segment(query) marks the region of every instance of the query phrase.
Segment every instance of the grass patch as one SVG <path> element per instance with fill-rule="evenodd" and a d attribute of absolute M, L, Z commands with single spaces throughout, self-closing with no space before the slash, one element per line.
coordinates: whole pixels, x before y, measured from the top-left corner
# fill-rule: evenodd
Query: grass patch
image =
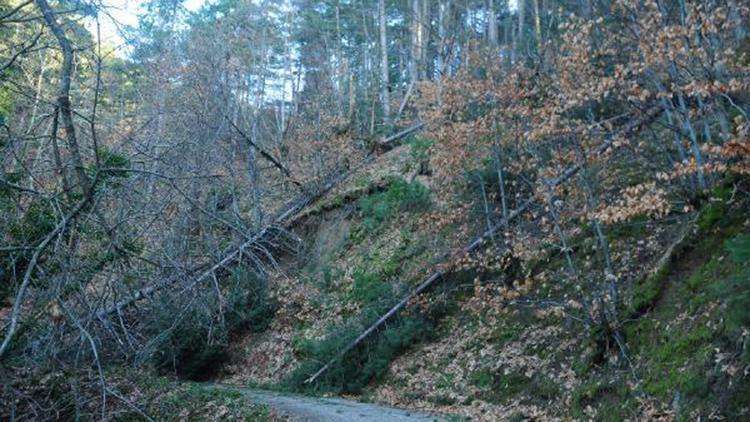
<path fill-rule="evenodd" d="M 576 420 L 594 420 L 618 422 L 620 421 L 638 419 L 636 409 L 638 404 L 626 386 L 622 382 L 610 383 L 605 383 L 598 380 L 581 384 L 573 393 L 571 403 L 571 416 Z M 589 406 L 597 413 L 593 419 L 587 412 Z"/>
<path fill-rule="evenodd" d="M 410 147 L 410 152 L 411 156 L 414 161 L 419 162 L 423 161 L 429 158 L 429 150 L 435 142 L 429 139 L 416 136 L 412 136 L 407 142 Z"/>
<path fill-rule="evenodd" d="M 180 382 L 163 377 L 156 377 L 138 373 L 134 376 L 130 373 L 122 373 L 113 377 L 115 383 L 120 390 L 127 395 L 139 397 L 141 406 L 144 413 L 155 420 L 176 421 L 235 420 L 258 422 L 270 420 L 269 410 L 266 406 L 253 403 L 240 392 L 232 389 L 216 388 L 188 382 Z M 122 412 L 115 416 L 113 420 L 130 421 L 146 420 L 142 415 L 130 408 L 124 408 Z"/>
<path fill-rule="evenodd" d="M 560 395 L 560 390 L 556 383 L 547 377 L 538 373 L 529 377 L 522 373 L 516 371 L 512 371 L 507 374 L 479 371 L 472 373 L 475 381 L 484 383 L 483 384 L 473 383 L 479 387 L 490 387 L 479 395 L 482 399 L 492 403 L 503 404 L 507 403 L 514 398 L 523 394 L 526 400 L 535 403 L 547 402 L 556 398 Z"/>
<path fill-rule="evenodd" d="M 394 178 L 389 181 L 385 190 L 362 198 L 358 201 L 357 206 L 361 219 L 360 223 L 353 234 L 353 238 L 363 240 L 377 230 L 384 222 L 395 217 L 398 213 L 407 212 L 422 212 L 428 209 L 431 204 L 430 194 L 429 190 L 417 181 L 408 182 L 401 178 Z"/>
<path fill-rule="evenodd" d="M 288 389 L 312 392 L 358 393 L 371 382 L 382 378 L 392 360 L 415 343 L 423 341 L 431 337 L 435 330 L 435 324 L 430 318 L 412 316 L 393 319 L 382 332 L 371 336 L 341 358 L 311 386 L 304 383 L 307 378 L 319 369 L 322 364 L 338 354 L 348 344 L 361 333 L 368 324 L 363 321 L 372 322 L 374 318 L 359 319 L 359 323 L 350 323 L 345 327 L 332 327 L 327 336 L 323 340 L 299 339 L 297 343 L 297 350 L 304 362 L 282 383 Z M 376 318 L 377 314 L 370 315 Z"/>

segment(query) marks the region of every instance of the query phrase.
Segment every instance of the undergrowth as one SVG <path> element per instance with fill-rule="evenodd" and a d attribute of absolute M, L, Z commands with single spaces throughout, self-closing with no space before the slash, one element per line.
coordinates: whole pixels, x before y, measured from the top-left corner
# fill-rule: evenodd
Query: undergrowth
<path fill-rule="evenodd" d="M 746 329 L 750 324 L 750 237 L 746 224 L 749 201 L 745 199 L 730 201 L 728 185 L 720 185 L 712 194 L 712 199 L 700 211 L 693 234 L 673 251 L 671 259 L 657 272 L 636 285 L 632 292 L 631 319 L 623 325 L 642 393 L 669 405 L 678 418 L 687 420 L 708 414 L 717 406 L 728 416 L 735 418 L 747 417 L 750 406 L 750 390 L 745 383 L 730 382 L 733 362 L 725 356 L 739 356 L 746 364 L 750 362 Z M 613 406 L 597 398 L 599 393 L 585 393 L 585 383 L 577 392 L 583 405 L 597 407 L 600 415 L 606 413 L 616 418 L 628 418 L 637 404 L 629 392 L 607 391 L 607 395 L 615 395 L 620 403 L 630 402 L 629 406 Z"/>
<path fill-rule="evenodd" d="M 398 213 L 409 212 L 421 212 L 427 210 L 431 204 L 430 193 L 426 187 L 417 181 L 408 182 L 401 178 L 393 178 L 388 183 L 386 189 L 362 198 L 358 201 L 357 206 L 361 218 L 358 226 L 353 234 L 354 238 L 362 239 L 374 233 L 385 222 L 396 217 Z"/>
<path fill-rule="evenodd" d="M 189 298 L 184 302 L 179 302 L 172 299 L 155 307 L 152 313 L 154 334 L 157 340 L 150 349 L 146 350 L 145 356 L 155 367 L 163 372 L 172 372 L 189 379 L 202 380 L 210 377 L 225 358 L 231 334 L 248 330 L 259 332 L 265 330 L 270 322 L 275 310 L 268 293 L 265 279 L 257 276 L 247 268 L 239 267 L 222 280 L 224 292 L 220 298 L 215 295 L 203 295 L 199 304 Z M 176 323 L 172 322 L 175 315 L 179 316 Z"/>

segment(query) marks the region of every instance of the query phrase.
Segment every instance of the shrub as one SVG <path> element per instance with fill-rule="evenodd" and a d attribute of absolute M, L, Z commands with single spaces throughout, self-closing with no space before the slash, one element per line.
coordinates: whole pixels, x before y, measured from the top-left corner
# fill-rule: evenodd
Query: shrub
<path fill-rule="evenodd" d="M 100 169 L 92 168 L 87 169 L 88 176 L 91 178 L 98 177 L 100 182 L 96 185 L 97 192 L 101 192 L 107 189 L 108 185 L 112 187 L 120 187 L 122 183 L 121 179 L 127 178 L 129 174 L 127 170 L 131 168 L 131 163 L 129 159 L 123 155 L 115 153 L 106 148 L 102 148 L 97 153 L 99 161 Z"/>
<path fill-rule="evenodd" d="M 7 242 L 7 246 L 33 246 L 55 228 L 56 222 L 54 210 L 48 203 L 41 200 L 35 200 L 28 205 L 23 215 L 17 217 L 15 207 L 16 199 L 10 191 L 0 191 L 0 214 L 4 216 L 5 221 L 0 222 L 0 238 Z M 0 252 L 0 298 L 5 298 L 10 294 L 18 277 L 23 274 L 33 253 L 31 249 L 8 249 Z"/>
<path fill-rule="evenodd" d="M 233 332 L 249 329 L 256 331 L 266 330 L 275 309 L 269 299 L 265 279 L 257 276 L 246 268 L 239 267 L 221 281 L 223 304 L 215 294 L 208 294 L 208 290 L 200 292 L 200 300 L 176 300 L 171 297 L 163 297 L 161 303 L 157 303 L 152 313 L 153 318 L 149 323 L 149 332 L 157 339 L 147 355 L 154 366 L 161 371 L 170 371 L 189 379 L 204 379 L 210 376 L 221 361 L 225 359 L 229 336 Z"/>
<path fill-rule="evenodd" d="M 186 301 L 176 301 L 165 298 L 159 303 L 155 303 L 148 329 L 155 340 L 152 350 L 146 352 L 155 368 L 162 372 L 172 372 L 189 379 L 202 379 L 208 377 L 211 368 L 224 359 L 227 341 L 225 328 L 220 325 L 215 313 L 216 305 L 215 298 L 204 297 L 199 305 Z"/>
<path fill-rule="evenodd" d="M 376 273 L 372 273 L 361 270 L 356 270 L 354 273 L 354 281 L 351 292 L 351 297 L 355 300 L 364 304 L 374 302 L 381 298 L 389 297 L 392 289 L 391 289 L 389 284 L 384 282 Z"/>
<path fill-rule="evenodd" d="M 246 269 L 239 267 L 233 271 L 232 276 L 233 284 L 226 299 L 225 319 L 229 331 L 250 330 L 257 332 L 264 331 L 271 322 L 276 309 L 269 296 L 268 287 L 266 279 L 258 277 Z"/>
<path fill-rule="evenodd" d="M 427 209 L 431 203 L 429 190 L 417 181 L 407 182 L 399 177 L 390 181 L 385 190 L 363 198 L 359 200 L 358 207 L 362 220 L 359 230 L 361 235 L 366 235 L 375 231 L 383 223 L 399 212 L 421 212 Z"/>
<path fill-rule="evenodd" d="M 379 315 L 373 314 L 370 318 L 360 319 L 360 323 L 349 324 L 345 327 L 333 327 L 325 338 L 319 341 L 305 340 L 297 342 L 302 362 L 284 382 L 285 387 L 296 390 L 302 389 L 343 393 L 358 393 L 370 382 L 381 378 L 385 373 L 391 361 L 411 345 L 429 338 L 434 334 L 435 326 L 431 319 L 423 317 L 407 317 L 394 319 L 385 329 L 365 340 L 337 361 L 323 374 L 319 377 L 313 387 L 305 384 L 305 380 L 319 369 L 322 364 L 332 358 L 361 333 L 364 328 Z"/>
<path fill-rule="evenodd" d="M 410 153 L 413 160 L 419 162 L 427 159 L 428 157 L 429 150 L 435 142 L 431 140 L 426 138 L 415 136 L 409 139 L 408 143 L 410 147 Z"/>

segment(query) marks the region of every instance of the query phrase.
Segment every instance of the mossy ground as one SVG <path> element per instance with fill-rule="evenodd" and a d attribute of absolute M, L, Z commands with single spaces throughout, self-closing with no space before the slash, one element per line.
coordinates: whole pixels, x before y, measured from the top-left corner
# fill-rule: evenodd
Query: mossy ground
<path fill-rule="evenodd" d="M 738 420 L 750 416 L 750 383 L 741 371 L 747 367 L 748 319 L 750 280 L 747 257 L 750 252 L 750 198 L 732 199 L 720 186 L 695 216 L 662 222 L 635 221 L 606 231 L 614 252 L 634 248 L 645 227 L 660 234 L 662 248 L 646 253 L 630 253 L 639 262 L 641 281 L 635 281 L 624 291 L 622 328 L 629 348 L 629 360 L 593 362 L 593 342 L 580 323 L 568 317 L 533 310 L 533 306 L 508 305 L 498 313 L 495 302 L 484 300 L 478 310 L 449 315 L 437 328 L 438 336 L 426 345 L 418 346 L 397 359 L 381 382 L 369 392 L 380 400 L 459 413 L 466 416 L 508 418 L 528 417 L 618 420 L 666 417 L 687 421 L 717 413 Z M 531 274 L 548 274 L 552 280 L 564 266 L 564 257 L 553 252 L 525 265 Z M 530 294 L 531 301 L 575 294 L 575 289 L 557 282 L 538 283 Z M 672 239 L 679 237 L 686 227 L 690 232 L 656 273 L 651 275 L 644 269 L 653 267 Z M 574 238 L 570 242 L 578 254 L 585 253 L 592 245 Z"/>
<path fill-rule="evenodd" d="M 232 420 L 254 422 L 258 422 L 271 420 L 269 407 L 252 402 L 238 391 L 214 388 L 201 384 L 178 381 L 162 377 L 156 377 L 141 375 L 134 377 L 130 374 L 126 380 L 115 375 L 118 385 L 124 395 L 135 398 L 135 402 L 142 405 L 141 412 L 136 412 L 131 409 L 125 408 L 113 418 L 124 421 L 145 420 L 143 413 L 155 420 L 172 421 L 209 421 Z"/>
<path fill-rule="evenodd" d="M 429 306 L 418 302 L 335 365 L 313 392 L 356 392 L 367 399 L 473 417 L 502 419 L 559 418 L 614 420 L 672 417 L 689 419 L 714 413 L 739 418 L 748 417 L 748 383 L 736 369 L 746 367 L 739 359 L 747 343 L 747 286 L 742 277 L 748 272 L 742 244 L 748 243 L 749 198 L 732 198 L 732 190 L 722 185 L 704 199 L 699 211 L 693 214 L 674 213 L 660 222 L 642 218 L 604 228 L 623 290 L 621 330 L 628 345 L 628 361 L 598 356 L 595 333 L 587 332 L 574 314 L 562 311 L 566 301 L 577 300 L 580 288 L 592 285 L 603 272 L 591 228 L 585 224 L 575 230 L 568 243 L 576 257 L 582 279 L 569 283 L 565 257 L 554 244 L 538 244 L 534 258 L 522 262 L 513 277 L 530 279 L 533 286 L 520 301 L 478 297 L 472 287 L 478 277 L 492 290 L 505 284 L 500 274 L 469 272 L 451 274 L 429 298 Z M 296 321 L 283 348 L 294 363 L 285 374 L 287 388 L 299 389 L 302 381 L 364 329 L 434 265 L 433 259 L 446 249 L 447 235 L 459 228 L 450 224 L 435 239 L 420 233 L 418 222 L 423 213 L 437 207 L 429 198 L 440 201 L 415 182 L 389 175 L 380 187 L 342 202 L 325 213 L 346 211 L 346 230 L 321 259 L 311 260 L 298 279 L 309 293 L 302 301 L 315 307 L 314 317 Z M 670 245 L 687 229 L 690 233 L 675 247 L 655 273 L 650 272 Z"/>
<path fill-rule="evenodd" d="M 63 369 L 37 371 L 23 368 L 13 369 L 23 373 L 23 377 L 14 379 L 13 384 L 6 384 L 5 388 L 21 394 L 26 400 L 16 400 L 17 396 L 0 394 L 0 420 L 13 420 L 21 416 L 20 420 L 35 420 L 34 415 L 38 418 L 40 408 L 47 415 L 54 415 L 55 420 L 176 421 L 223 421 L 230 420 L 256 422 L 272 420 L 270 411 L 267 406 L 256 403 L 234 390 L 213 388 L 204 384 L 192 383 L 172 378 L 155 376 L 142 369 L 115 367 L 104 370 L 106 405 L 102 406 L 102 387 L 100 375 L 95 370 L 70 372 Z"/>
<path fill-rule="evenodd" d="M 750 381 L 734 372 L 744 364 L 738 357 L 743 353 L 750 302 L 746 298 L 750 289 L 750 279 L 742 241 L 750 230 L 748 219 L 750 204 L 747 198 L 731 202 L 726 188 L 719 187 L 699 213 L 693 231 L 673 252 L 673 256 L 654 274 L 634 286 L 630 310 L 631 318 L 623 326 L 632 359 L 633 375 L 624 381 L 632 388 L 608 389 L 605 397 L 614 396 L 617 405 L 613 407 L 611 398 L 598 398 L 601 394 L 591 392 L 597 382 L 584 382 L 576 393 L 578 406 L 592 406 L 612 420 L 636 416 L 640 400 L 647 398 L 662 404 L 662 410 L 679 419 L 690 420 L 716 413 L 733 419 L 749 417 L 750 413 Z M 738 256 L 732 257 L 733 246 Z"/>

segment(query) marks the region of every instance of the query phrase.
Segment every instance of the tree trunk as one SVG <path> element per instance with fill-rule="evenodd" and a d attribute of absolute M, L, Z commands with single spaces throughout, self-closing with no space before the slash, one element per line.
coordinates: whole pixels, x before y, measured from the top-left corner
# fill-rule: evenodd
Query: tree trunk
<path fill-rule="evenodd" d="M 412 44 L 411 49 L 410 77 L 412 81 L 417 81 L 420 79 L 422 50 L 421 52 L 423 32 L 422 31 L 422 10 L 419 0 L 412 0 L 412 14 L 411 37 Z"/>
<path fill-rule="evenodd" d="M 488 42 L 490 46 L 493 50 L 497 49 L 499 45 L 498 34 L 497 19 L 497 15 L 495 3 L 495 0 L 488 0 L 488 11 L 487 34 Z"/>
<path fill-rule="evenodd" d="M 88 197 L 91 189 L 90 182 L 86 174 L 77 139 L 72 114 L 70 100 L 70 91 L 73 67 L 73 49 L 62 28 L 57 21 L 51 8 L 46 0 L 36 0 L 36 4 L 42 13 L 45 23 L 50 29 L 57 40 L 63 54 L 63 61 L 60 72 L 60 89 L 58 99 L 58 105 L 61 125 L 65 134 L 65 140 L 70 151 L 78 181 L 84 197 Z"/>
<path fill-rule="evenodd" d="M 379 0 L 378 5 L 380 37 L 381 61 L 381 92 L 383 112 L 383 121 L 385 125 L 388 125 L 390 121 L 390 109 L 389 86 L 389 72 L 386 27 L 385 0 Z"/>
<path fill-rule="evenodd" d="M 518 23 L 516 39 L 516 47 L 519 51 L 523 52 L 525 45 L 524 41 L 525 37 L 525 0 L 518 0 L 518 9 L 517 11 Z"/>
<path fill-rule="evenodd" d="M 542 45 L 541 24 L 541 20 L 539 4 L 539 0 L 533 0 L 534 14 L 535 34 L 536 40 L 537 50 L 541 50 Z"/>
<path fill-rule="evenodd" d="M 429 2 L 425 0 L 422 0 L 421 4 L 422 8 L 419 21 L 420 25 L 420 67 L 421 71 L 420 75 L 420 79 L 424 80 L 428 79 L 429 62 L 427 57 L 428 55 L 428 48 L 430 13 Z"/>

